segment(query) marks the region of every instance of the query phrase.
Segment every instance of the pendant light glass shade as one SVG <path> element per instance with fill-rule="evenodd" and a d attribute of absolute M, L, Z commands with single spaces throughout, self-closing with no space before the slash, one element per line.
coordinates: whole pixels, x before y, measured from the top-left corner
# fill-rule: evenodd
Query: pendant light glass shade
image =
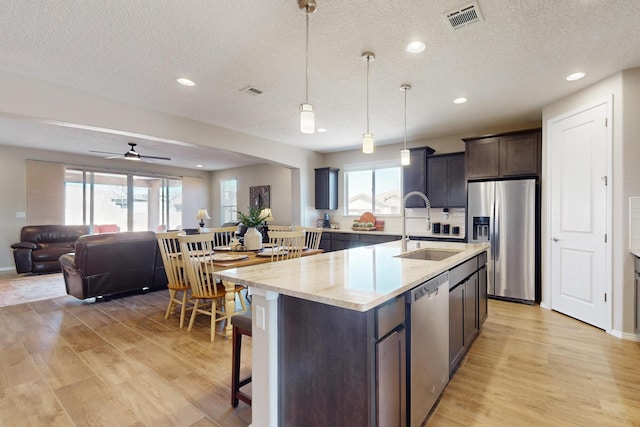
<path fill-rule="evenodd" d="M 369 133 L 365 133 L 364 135 L 363 133 L 362 143 L 362 147 L 363 153 L 368 154 L 370 154 L 374 152 L 374 143 L 373 134 Z"/>
<path fill-rule="evenodd" d="M 406 149 L 404 149 L 400 150 L 401 165 L 403 166 L 407 166 L 410 165 L 410 151 Z"/>
<path fill-rule="evenodd" d="M 366 133 L 363 134 L 362 143 L 362 151 L 366 154 L 370 154 L 374 152 L 374 139 L 372 134 L 369 129 L 369 63 L 375 60 L 375 54 L 371 52 L 364 52 L 362 55 L 362 59 L 367 62 L 367 69 L 366 92 L 366 116 L 367 128 Z"/>
<path fill-rule="evenodd" d="M 404 142 L 403 149 L 400 150 L 400 158 L 402 166 L 406 166 L 410 165 L 410 152 L 407 148 L 406 143 L 406 138 L 407 134 L 406 130 L 407 114 L 407 91 L 411 89 L 411 86 L 407 84 L 403 84 L 400 88 L 404 93 Z"/>
<path fill-rule="evenodd" d="M 300 105 L 300 129 L 302 133 L 311 134 L 315 132 L 315 117 L 313 105 L 305 103 Z"/>
<path fill-rule="evenodd" d="M 300 129 L 302 133 L 309 134 L 313 134 L 315 131 L 315 114 L 313 105 L 308 102 L 308 62 L 309 40 L 309 14 L 314 12 L 316 8 L 315 0 L 299 0 L 299 7 L 305 10 L 306 18 L 306 30 L 305 35 L 306 39 L 305 68 L 305 102 L 300 105 Z"/>

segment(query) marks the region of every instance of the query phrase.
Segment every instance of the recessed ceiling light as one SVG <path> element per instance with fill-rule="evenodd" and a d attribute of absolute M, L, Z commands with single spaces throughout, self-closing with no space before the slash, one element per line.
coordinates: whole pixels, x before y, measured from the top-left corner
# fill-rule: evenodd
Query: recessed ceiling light
<path fill-rule="evenodd" d="M 328 132 L 327 131 L 327 129 L 323 128 L 318 128 L 316 131 L 320 133 Z"/>
<path fill-rule="evenodd" d="M 426 46 L 424 42 L 418 41 L 414 41 L 410 43 L 409 43 L 405 49 L 407 52 L 414 53 L 419 53 L 425 50 Z"/>
<path fill-rule="evenodd" d="M 201 164 L 198 164 L 197 163 L 196 168 L 202 168 L 205 167 Z"/>
<path fill-rule="evenodd" d="M 571 74 L 566 77 L 566 80 L 571 81 L 579 80 L 580 79 L 584 77 L 585 77 L 585 73 L 581 72 L 577 72 Z"/>
<path fill-rule="evenodd" d="M 180 84 L 186 86 L 195 86 L 195 84 L 192 80 L 185 78 L 177 78 L 176 81 Z"/>
<path fill-rule="evenodd" d="M 468 101 L 467 98 L 463 97 L 455 98 L 453 102 L 457 104 L 462 104 L 467 102 Z"/>

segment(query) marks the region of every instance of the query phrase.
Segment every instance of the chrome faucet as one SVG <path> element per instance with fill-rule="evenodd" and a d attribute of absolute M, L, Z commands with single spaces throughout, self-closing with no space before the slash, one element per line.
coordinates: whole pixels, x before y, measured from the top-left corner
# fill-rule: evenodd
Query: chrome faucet
<path fill-rule="evenodd" d="M 414 196 L 418 196 L 422 198 L 425 202 L 427 210 L 426 223 L 427 229 L 430 229 L 430 209 L 431 205 L 429 200 L 427 196 L 423 193 L 418 191 L 411 191 L 404 196 L 402 200 L 401 210 L 402 214 L 402 252 L 407 252 L 407 242 L 409 239 L 406 233 L 406 202 L 410 197 Z"/>

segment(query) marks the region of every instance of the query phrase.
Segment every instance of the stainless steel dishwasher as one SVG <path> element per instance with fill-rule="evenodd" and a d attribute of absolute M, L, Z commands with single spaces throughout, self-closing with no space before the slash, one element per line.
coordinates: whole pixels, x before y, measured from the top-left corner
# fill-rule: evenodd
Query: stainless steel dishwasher
<path fill-rule="evenodd" d="M 410 339 L 408 352 L 409 366 L 408 378 L 410 426 L 415 427 L 421 426 L 449 380 L 449 276 L 446 272 L 416 287 L 407 294 L 407 305 L 409 312 L 408 316 L 410 320 L 408 327 Z"/>

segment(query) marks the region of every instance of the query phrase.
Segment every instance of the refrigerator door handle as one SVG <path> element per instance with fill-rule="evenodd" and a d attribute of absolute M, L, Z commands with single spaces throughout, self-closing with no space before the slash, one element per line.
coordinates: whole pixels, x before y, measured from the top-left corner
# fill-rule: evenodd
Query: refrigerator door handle
<path fill-rule="evenodd" d="M 495 262 L 499 261 L 500 255 L 500 200 L 496 198 L 494 202 L 494 225 L 492 233 L 492 240 L 491 242 L 494 249 L 494 260 Z"/>

